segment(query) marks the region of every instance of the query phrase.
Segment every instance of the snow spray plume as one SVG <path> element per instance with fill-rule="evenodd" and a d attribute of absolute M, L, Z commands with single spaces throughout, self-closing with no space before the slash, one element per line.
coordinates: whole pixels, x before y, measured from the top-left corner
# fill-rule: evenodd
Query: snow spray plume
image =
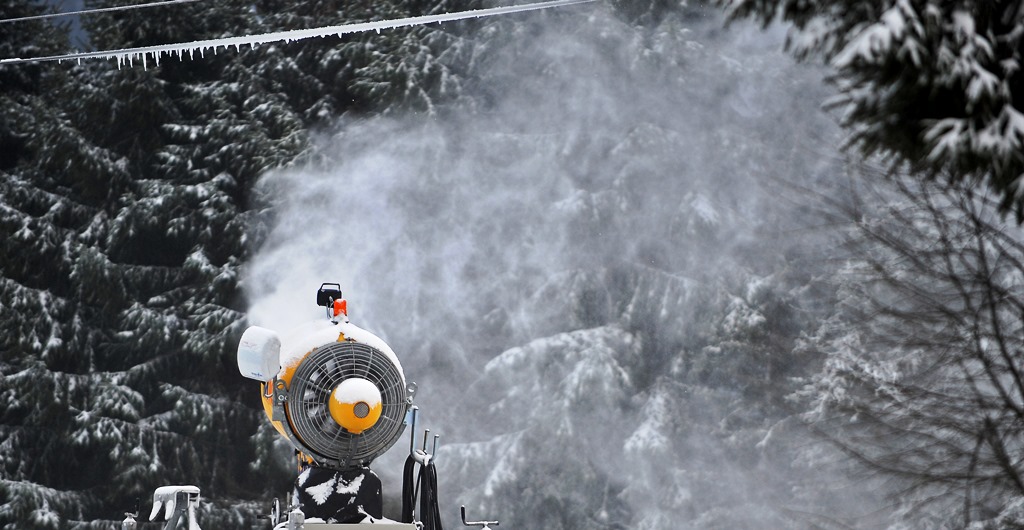
<path fill-rule="evenodd" d="M 769 237 L 789 222 L 786 205 L 758 182 L 828 173 L 836 130 L 816 107 L 824 92 L 817 72 L 795 66 L 780 51 L 781 36 L 738 24 L 723 32 L 719 17 L 698 11 L 671 14 L 652 27 L 632 27 L 611 13 L 593 9 L 584 24 L 575 17 L 535 17 L 494 22 L 487 41 L 473 44 L 477 63 L 477 83 L 462 97 L 482 101 L 477 112 L 452 109 L 435 115 L 346 120 L 317 146 L 318 162 L 265 175 L 261 187 L 278 215 L 275 227 L 247 270 L 251 323 L 283 329 L 319 314 L 309 298 L 322 280 L 342 283 L 353 321 L 385 337 L 403 360 L 407 374 L 418 383 L 427 426 L 447 436 L 438 459 L 442 504 L 476 506 L 472 512 L 524 528 L 620 527 L 658 528 L 698 526 L 765 527 L 779 522 L 779 492 L 795 490 L 792 476 L 762 476 L 782 468 L 762 463 L 770 420 L 760 416 L 757 395 L 746 417 L 742 366 L 722 344 L 738 344 L 773 320 L 765 316 L 786 245 Z M 376 466 L 393 488 L 402 458 L 389 456 Z"/>

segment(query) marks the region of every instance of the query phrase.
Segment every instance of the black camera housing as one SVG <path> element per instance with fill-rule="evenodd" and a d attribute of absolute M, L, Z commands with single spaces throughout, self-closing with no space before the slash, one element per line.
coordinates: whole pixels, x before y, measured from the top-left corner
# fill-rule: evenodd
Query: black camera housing
<path fill-rule="evenodd" d="M 342 300 L 342 292 L 340 288 L 340 284 L 334 283 L 323 283 L 317 292 L 317 306 L 329 307 L 335 300 Z"/>

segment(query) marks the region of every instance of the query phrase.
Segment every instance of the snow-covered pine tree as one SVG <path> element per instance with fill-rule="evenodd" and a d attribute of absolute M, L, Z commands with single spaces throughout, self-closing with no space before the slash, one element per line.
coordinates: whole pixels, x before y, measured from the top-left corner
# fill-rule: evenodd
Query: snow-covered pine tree
<path fill-rule="evenodd" d="M 462 86 L 472 67 L 472 47 L 475 43 L 471 35 L 460 35 L 458 30 L 469 26 L 464 23 L 451 23 L 443 25 L 427 25 L 398 29 L 377 34 L 351 35 L 339 48 L 339 52 L 348 65 L 349 86 L 357 108 L 387 111 L 397 109 L 434 113 L 438 111 L 438 106 L 457 102 L 463 94 Z M 479 8 L 479 0 L 397 0 L 389 2 L 355 5 L 351 16 L 360 20 L 374 20 L 409 17 Z"/>
<path fill-rule="evenodd" d="M 767 24 L 780 17 L 795 24 L 787 45 L 800 58 L 820 53 L 835 70 L 834 80 L 841 94 L 830 103 L 839 109 L 841 121 L 850 130 L 852 142 L 868 154 L 878 153 L 890 159 L 893 169 L 905 164 L 927 176 L 984 185 L 1000 194 L 1000 208 L 1015 211 L 1018 220 L 1024 219 L 1024 202 L 1021 185 L 1024 172 L 1024 57 L 1024 5 L 1019 0 L 953 1 L 917 0 L 720 0 L 734 17 L 755 17 Z"/>
<path fill-rule="evenodd" d="M 4 102 L 0 141 L 4 147 L 0 224 L 4 230 L 0 313 L 3 326 L 3 441 L 0 528 L 66 528 L 107 527 L 156 485 L 195 482 L 215 503 L 205 511 L 204 523 L 225 529 L 246 527 L 260 508 L 246 500 L 282 490 L 291 477 L 269 475 L 274 465 L 255 469 L 250 464 L 268 448 L 254 448 L 249 439 L 263 420 L 252 388 L 233 370 L 233 349 L 244 322 L 237 275 L 242 262 L 260 242 L 260 214 L 251 210 L 251 185 L 266 169 L 288 163 L 305 149 L 308 127 L 340 114 L 415 104 L 425 108 L 455 94 L 432 89 L 443 76 L 428 74 L 443 48 L 417 43 L 446 33 L 435 28 L 395 34 L 397 44 L 386 56 L 373 53 L 378 35 L 344 41 L 317 39 L 140 68 L 93 62 L 74 67 L 52 65 L 0 68 Z M 264 32 L 380 18 L 327 1 L 284 6 L 269 1 L 187 5 L 90 16 L 85 23 L 97 48 L 114 48 Z M 37 22 L 12 32 L 3 56 L 29 56 L 62 50 L 64 43 L 45 40 L 60 31 Z M 26 1 L 3 7 L 5 17 L 39 11 Z M 408 6 L 377 4 L 386 16 L 413 14 Z M 380 82 L 402 89 L 380 93 L 359 88 Z M 92 0 L 87 7 L 106 7 L 109 2 Z"/>
<path fill-rule="evenodd" d="M 77 450 L 74 438 L 81 404 L 89 398 L 92 363 L 89 348 L 103 337 L 86 326 L 91 307 L 72 303 L 74 288 L 71 278 L 78 249 L 77 235 L 87 232 L 98 212 L 90 203 L 96 199 L 83 176 L 104 176 L 115 180 L 120 170 L 108 154 L 84 144 L 70 124 L 57 96 L 67 83 L 67 72 L 30 64 L 27 68 L 0 66 L 0 141 L 3 158 L 0 174 L 0 326 L 0 373 L 3 401 L 0 418 L 0 528 L 61 528 L 93 511 L 101 501 L 81 488 L 92 469 L 91 462 L 103 460 Z M 0 47 L 4 56 L 25 56 L 61 52 L 67 47 L 62 33 L 39 21 L 2 25 Z M 0 6 L 2 18 L 39 14 L 43 9 L 33 2 L 14 1 Z M 79 473 L 68 473 L 73 466 Z"/>
<path fill-rule="evenodd" d="M 245 480 L 253 477 L 248 439 L 260 417 L 240 404 L 226 361 L 241 315 L 234 283 L 246 227 L 237 205 L 243 196 L 221 169 L 209 178 L 183 172 L 158 172 L 166 122 L 180 115 L 164 89 L 169 83 L 141 70 L 51 68 L 45 66 L 4 67 L 4 143 L 13 147 L 3 172 L 3 321 L 4 435 L 1 525 L 5 528 L 90 528 L 94 521 L 113 518 L 162 482 L 197 482 L 231 497 L 260 492 Z M 61 32 L 37 22 L 5 42 L 20 46 L 4 56 L 29 56 L 60 51 L 46 39 Z M 253 179 L 263 167 L 252 163 L 236 172 Z M 265 158 L 238 156 L 230 161 L 265 163 Z M 293 156 L 293 150 L 279 149 L 281 157 Z M 7 17 L 28 11 L 16 6 Z M 228 137 L 219 144 L 244 142 Z"/>
<path fill-rule="evenodd" d="M 361 114 L 408 109 L 433 112 L 435 105 L 450 103 L 461 96 L 462 78 L 467 75 L 472 59 L 465 53 L 472 39 L 458 35 L 459 24 L 451 23 L 443 26 L 435 25 L 403 28 L 375 33 L 362 33 L 262 46 L 244 56 L 244 62 L 297 108 L 306 109 L 306 120 L 319 123 L 344 113 Z M 472 1 L 401 1 L 346 3 L 335 0 L 317 0 L 297 4 L 278 0 L 262 0 L 251 5 L 260 29 L 297 29 L 414 16 L 479 7 Z"/>

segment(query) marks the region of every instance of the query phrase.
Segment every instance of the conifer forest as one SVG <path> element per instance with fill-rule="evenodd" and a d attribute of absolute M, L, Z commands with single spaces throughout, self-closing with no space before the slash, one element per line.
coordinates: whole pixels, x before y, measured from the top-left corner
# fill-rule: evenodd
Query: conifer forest
<path fill-rule="evenodd" d="M 938 529 L 1011 530 L 1024 524 L 1024 0 L 604 0 L 522 13 L 248 46 L 131 64 L 101 59 L 13 63 L 2 60 L 121 49 L 455 12 L 513 4 L 476 0 L 197 0 L 137 9 L 104 10 L 153 0 L 84 0 L 80 17 L 40 17 L 63 9 L 59 0 L 0 1 L 0 530 L 116 529 L 139 502 L 139 529 L 164 528 L 146 519 L 157 486 L 188 483 L 202 489 L 198 521 L 204 530 L 268 530 L 271 500 L 285 497 L 296 478 L 294 450 L 266 420 L 258 383 L 240 376 L 235 357 L 241 335 L 250 324 L 283 330 L 323 315 L 314 294 L 323 281 L 342 285 L 351 321 L 387 340 L 416 389 L 421 425 L 441 435 L 436 455 L 440 516 L 447 528 L 460 528 L 459 507 L 513 529 Z M 397 516 L 409 432 L 372 466 L 383 482 L 385 516 Z"/>

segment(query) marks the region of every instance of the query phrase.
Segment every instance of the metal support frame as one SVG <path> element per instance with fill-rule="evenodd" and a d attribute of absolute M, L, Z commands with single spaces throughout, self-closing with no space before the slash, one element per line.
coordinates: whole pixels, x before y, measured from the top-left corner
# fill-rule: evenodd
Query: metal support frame
<path fill-rule="evenodd" d="M 500 522 L 496 521 L 466 521 L 466 509 L 464 505 L 459 508 L 461 508 L 461 516 L 462 522 L 464 526 L 480 526 L 482 530 L 489 530 L 491 525 L 498 526 Z"/>

